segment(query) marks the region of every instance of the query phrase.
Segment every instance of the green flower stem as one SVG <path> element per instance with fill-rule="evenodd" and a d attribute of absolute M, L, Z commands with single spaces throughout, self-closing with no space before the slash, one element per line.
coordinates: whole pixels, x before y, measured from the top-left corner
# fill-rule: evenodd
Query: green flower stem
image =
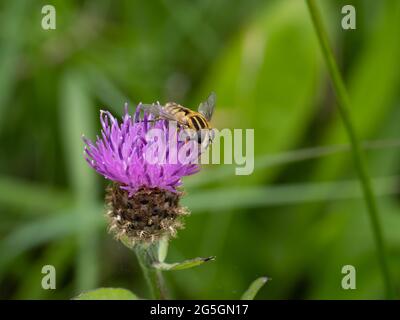
<path fill-rule="evenodd" d="M 138 260 L 143 272 L 149 287 L 152 298 L 155 299 L 162 300 L 167 299 L 167 293 L 163 277 L 161 271 L 153 267 L 153 264 L 158 262 L 157 253 L 157 245 L 152 245 L 146 246 L 136 245 L 134 249 L 136 253 Z"/>
<path fill-rule="evenodd" d="M 336 63 L 328 38 L 327 33 L 323 25 L 321 16 L 316 5 L 315 0 L 306 0 L 325 60 L 331 77 L 338 102 L 338 109 L 348 135 L 352 148 L 352 152 L 355 165 L 363 192 L 367 207 L 376 245 L 377 253 L 388 299 L 394 299 L 394 289 L 391 281 L 389 269 L 385 252 L 385 249 L 381 226 L 378 214 L 378 210 L 375 197 L 373 192 L 361 149 L 350 115 L 351 104 L 342 78 Z"/>

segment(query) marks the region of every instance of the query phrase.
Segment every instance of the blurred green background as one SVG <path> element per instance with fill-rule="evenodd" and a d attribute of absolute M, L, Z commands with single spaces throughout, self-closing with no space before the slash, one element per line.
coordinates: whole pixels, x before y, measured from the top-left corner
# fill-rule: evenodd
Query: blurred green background
<path fill-rule="evenodd" d="M 235 176 L 232 166 L 211 165 L 185 180 L 187 194 L 184 201 L 193 213 L 186 220 L 186 227 L 171 244 L 167 261 L 177 261 L 198 256 L 216 255 L 216 260 L 200 267 L 166 274 L 169 288 L 175 298 L 222 299 L 238 298 L 255 277 L 266 275 L 273 279 L 259 292 L 258 299 L 332 299 L 384 298 L 384 290 L 370 227 L 341 122 L 337 115 L 334 96 L 305 3 L 299 0 L 264 1 L 260 0 L 231 0 L 77 1 L 17 1 L 0 2 L 0 299 L 69 299 L 82 291 L 99 287 L 124 287 L 143 297 L 147 297 L 147 290 L 134 254 L 107 234 L 103 213 L 104 179 L 92 172 L 84 161 L 81 134 L 94 138 L 99 129 L 99 109 L 105 108 L 120 116 L 125 100 L 131 103 L 174 100 L 193 108 L 213 90 L 218 98 L 213 125 L 218 128 L 255 128 L 255 172 L 250 176 Z M 391 272 L 399 295 L 400 279 L 399 125 L 400 117 L 400 1 L 394 0 L 319 0 L 319 4 L 352 100 L 352 113 L 358 133 L 365 142 L 368 164 L 381 213 Z M 353 3 L 357 13 L 357 30 L 341 29 L 341 7 Z M 53 264 L 57 271 L 57 290 L 41 289 L 42 265 Z M 57 30 L 43 30 L 41 9 L 46 3 L 56 6 Z M 349 263 L 357 269 L 357 290 L 343 290 L 341 268 Z"/>

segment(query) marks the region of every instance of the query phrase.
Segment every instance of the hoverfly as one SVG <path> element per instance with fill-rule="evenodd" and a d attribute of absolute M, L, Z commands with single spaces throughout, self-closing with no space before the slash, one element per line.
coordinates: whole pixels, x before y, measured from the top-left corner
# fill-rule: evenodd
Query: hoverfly
<path fill-rule="evenodd" d="M 173 102 L 169 102 L 164 105 L 158 104 L 142 104 L 141 106 L 143 110 L 153 114 L 156 118 L 165 120 L 176 121 L 179 125 L 185 129 L 192 129 L 196 134 L 198 143 L 202 144 L 207 137 L 211 143 L 214 137 L 214 133 L 209 122 L 211 120 L 216 101 L 216 95 L 212 92 L 206 100 L 200 104 L 197 112 Z"/>

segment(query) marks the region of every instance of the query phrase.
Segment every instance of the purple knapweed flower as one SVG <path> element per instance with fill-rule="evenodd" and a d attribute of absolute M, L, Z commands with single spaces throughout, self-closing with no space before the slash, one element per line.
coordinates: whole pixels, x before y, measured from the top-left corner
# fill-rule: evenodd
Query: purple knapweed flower
<path fill-rule="evenodd" d="M 177 189 L 182 183 L 181 177 L 190 175 L 198 171 L 198 166 L 193 163 L 182 163 L 178 161 L 175 163 L 152 163 L 151 159 L 146 159 L 145 155 L 150 153 L 150 148 L 153 148 L 154 141 L 146 141 L 146 135 L 149 129 L 160 129 L 164 135 L 166 144 L 168 144 L 168 121 L 162 120 L 155 121 L 145 114 L 142 120 L 139 119 L 140 106 L 139 105 L 133 118 L 128 113 L 127 106 L 121 124 L 107 111 L 100 111 L 100 121 L 102 126 L 101 137 L 97 137 L 95 144 L 83 137 L 85 144 L 85 157 L 90 166 L 106 178 L 120 184 L 122 189 L 127 190 L 131 195 L 139 189 L 143 187 L 154 188 L 156 187 L 177 193 Z M 179 148 L 184 146 L 184 142 L 176 141 L 179 153 Z M 166 150 L 169 145 L 165 145 Z"/>
<path fill-rule="evenodd" d="M 165 236 L 169 237 L 175 235 L 177 229 L 182 228 L 181 216 L 189 213 L 187 209 L 179 205 L 179 201 L 183 193 L 181 189 L 182 183 L 182 177 L 194 174 L 199 170 L 199 166 L 191 161 L 186 162 L 178 161 L 171 163 L 167 161 L 153 161 L 147 158 L 161 145 L 164 149 L 166 157 L 173 152 L 177 152 L 186 147 L 187 143 L 179 141 L 177 133 L 180 129 L 175 129 L 175 135 L 171 135 L 170 124 L 167 120 L 155 119 L 150 115 L 145 114 L 141 117 L 139 104 L 132 118 L 128 113 L 126 104 L 121 123 L 107 111 L 100 111 L 101 136 L 97 136 L 97 140 L 93 142 L 83 137 L 85 144 L 85 158 L 89 165 L 99 173 L 112 182 L 106 191 L 107 216 L 109 217 L 110 228 L 115 234 L 117 238 L 132 245 L 138 242 L 154 242 Z M 157 129 L 161 136 L 161 141 L 149 140 L 147 134 L 151 129 Z M 172 138 L 177 150 L 169 149 Z"/>

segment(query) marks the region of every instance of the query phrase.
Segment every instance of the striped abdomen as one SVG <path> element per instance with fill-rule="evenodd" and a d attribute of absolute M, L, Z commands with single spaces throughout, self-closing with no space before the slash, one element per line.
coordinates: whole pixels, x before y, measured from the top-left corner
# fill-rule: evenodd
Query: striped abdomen
<path fill-rule="evenodd" d="M 199 113 L 187 108 L 174 103 L 167 103 L 164 108 L 165 112 L 170 115 L 174 118 L 180 123 L 192 129 L 197 130 L 206 129 L 210 129 L 210 125 L 203 115 Z"/>

